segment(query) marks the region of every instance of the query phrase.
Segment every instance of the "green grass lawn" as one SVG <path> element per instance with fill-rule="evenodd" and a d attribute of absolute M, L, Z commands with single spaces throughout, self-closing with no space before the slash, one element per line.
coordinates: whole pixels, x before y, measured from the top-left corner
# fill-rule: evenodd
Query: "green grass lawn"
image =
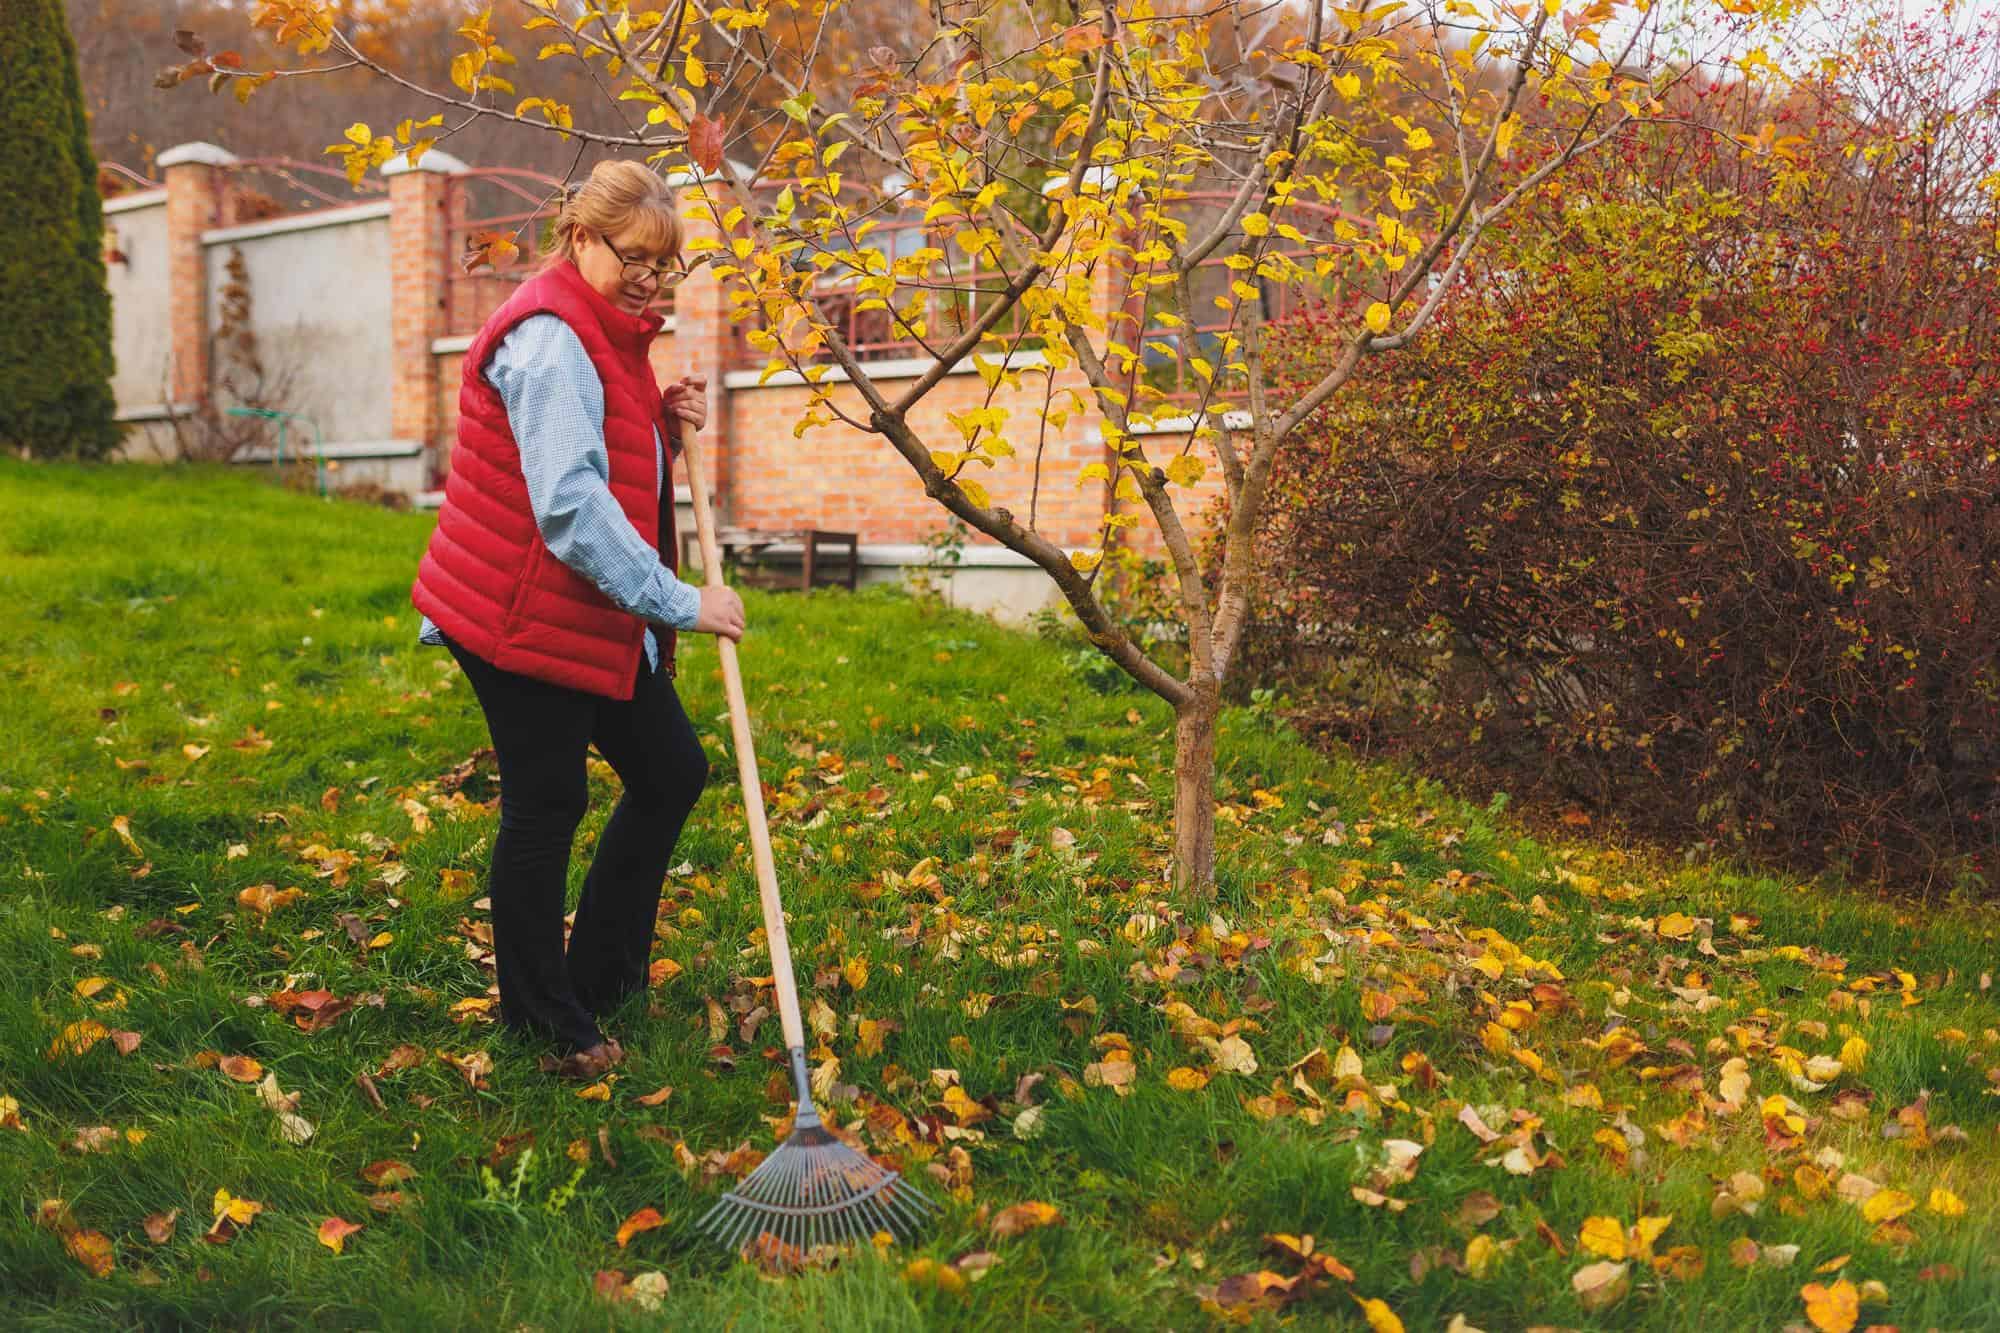
<path fill-rule="evenodd" d="M 611 1024 L 633 1055 L 613 1081 L 584 1090 L 537 1072 L 536 1052 L 487 1023 L 479 899 L 496 816 L 482 720 L 446 655 L 417 646 L 407 589 L 430 519 L 317 500 L 217 471 L 34 467 L 0 463 L 0 1044 L 0 1322 L 16 1327 L 917 1328 L 1332 1326 L 1525 1328 L 1773 1329 L 1806 1322 L 1805 1287 L 1860 1301 L 1860 1326 L 2000 1328 L 2000 1189 L 1990 1166 L 2000 1112 L 1991 912 L 1917 909 L 1759 875 L 1675 870 L 1603 845 L 1551 846 L 1402 772 L 1326 760 L 1263 715 L 1230 714 L 1223 739 L 1220 896 L 1205 906 L 1166 893 L 1169 714 L 1147 695 L 1096 692 L 1055 646 L 893 594 L 752 595 L 744 660 L 817 1067 L 837 1118 L 946 1204 L 920 1245 L 841 1255 L 788 1279 L 710 1247 L 695 1221 L 772 1144 L 789 1106 L 713 648 L 685 648 L 682 689 L 718 763 L 669 881 L 652 990 Z M 220 1191 L 263 1207 L 209 1238 Z M 337 1254 L 318 1237 L 329 1217 L 363 1225 Z M 597 764 L 588 843 L 616 786 Z M 621 1222 L 650 1207 L 665 1220 L 618 1243 Z"/>

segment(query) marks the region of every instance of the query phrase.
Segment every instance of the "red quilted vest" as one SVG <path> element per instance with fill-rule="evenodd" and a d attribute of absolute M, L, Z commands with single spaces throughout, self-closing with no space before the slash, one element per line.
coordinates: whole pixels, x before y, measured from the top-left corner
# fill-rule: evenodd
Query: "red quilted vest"
<path fill-rule="evenodd" d="M 666 420 L 647 350 L 663 323 L 657 315 L 629 316 L 592 289 L 571 263 L 562 261 L 529 280 L 488 320 L 464 357 L 458 433 L 439 517 L 411 592 L 414 605 L 456 643 L 504 670 L 619 700 L 631 698 L 646 624 L 613 604 L 597 587 L 553 556 L 537 530 L 515 440 L 500 395 L 483 374 L 495 350 L 514 325 L 535 314 L 556 314 L 577 334 L 603 383 L 611 491 L 631 524 L 677 570 L 671 486 L 656 485 L 655 431 L 676 452 L 679 438 Z M 675 635 L 661 631 L 662 669 L 672 671 Z"/>

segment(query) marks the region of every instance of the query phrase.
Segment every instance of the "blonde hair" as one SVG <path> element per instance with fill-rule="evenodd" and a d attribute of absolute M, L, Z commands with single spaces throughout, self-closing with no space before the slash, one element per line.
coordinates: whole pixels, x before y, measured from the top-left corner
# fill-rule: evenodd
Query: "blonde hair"
<path fill-rule="evenodd" d="M 564 187 L 560 208 L 543 247 L 552 264 L 575 258 L 579 228 L 604 237 L 633 228 L 637 234 L 635 243 L 662 255 L 680 255 L 682 235 L 674 194 L 656 172 L 628 159 L 599 161 L 583 184 Z"/>

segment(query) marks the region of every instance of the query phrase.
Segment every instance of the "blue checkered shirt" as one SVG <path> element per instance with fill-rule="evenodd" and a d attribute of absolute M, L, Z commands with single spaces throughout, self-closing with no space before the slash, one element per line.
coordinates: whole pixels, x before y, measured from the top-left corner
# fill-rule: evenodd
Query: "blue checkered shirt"
<path fill-rule="evenodd" d="M 678 630 L 693 629 L 700 607 L 699 590 L 677 578 L 630 522 L 609 489 L 609 459 L 603 431 L 603 384 L 578 337 L 558 315 L 540 314 L 521 321 L 501 340 L 484 373 L 501 397 L 517 443 L 533 516 L 550 553 L 593 583 L 618 607 L 642 619 Z M 419 642 L 442 647 L 442 633 L 427 616 L 420 625 Z M 660 654 L 654 632 L 647 628 L 644 647 L 650 668 L 657 669 Z M 656 429 L 657 487 L 666 484 L 665 458 Z"/>

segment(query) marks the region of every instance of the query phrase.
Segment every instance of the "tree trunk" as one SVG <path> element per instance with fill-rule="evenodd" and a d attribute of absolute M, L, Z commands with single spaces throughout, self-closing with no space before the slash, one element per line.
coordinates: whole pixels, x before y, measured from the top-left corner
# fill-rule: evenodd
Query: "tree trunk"
<path fill-rule="evenodd" d="M 1215 879 L 1215 813 L 1214 782 L 1217 720 L 1219 712 L 1219 686 L 1212 682 L 1197 682 L 1194 697 L 1178 710 L 1176 733 L 1173 886 L 1177 895 L 1189 893 L 1205 898 L 1213 896 Z"/>

